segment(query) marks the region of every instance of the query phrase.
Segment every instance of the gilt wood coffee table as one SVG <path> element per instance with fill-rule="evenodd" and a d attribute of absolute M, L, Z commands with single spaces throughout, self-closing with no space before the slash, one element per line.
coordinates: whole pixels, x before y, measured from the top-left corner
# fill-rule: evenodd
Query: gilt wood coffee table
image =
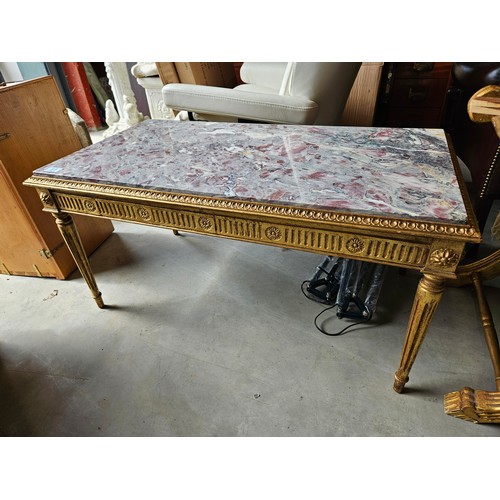
<path fill-rule="evenodd" d="M 394 390 L 402 392 L 411 368 L 443 292 L 445 281 L 453 277 L 466 243 L 480 242 L 480 234 L 462 183 L 456 159 L 442 130 L 278 125 L 149 120 L 39 169 L 24 183 L 37 189 L 45 211 L 52 212 L 63 236 L 99 307 L 105 307 L 71 216 L 81 214 L 314 252 L 419 270 L 423 274 L 417 288 L 399 368 L 395 376 Z"/>

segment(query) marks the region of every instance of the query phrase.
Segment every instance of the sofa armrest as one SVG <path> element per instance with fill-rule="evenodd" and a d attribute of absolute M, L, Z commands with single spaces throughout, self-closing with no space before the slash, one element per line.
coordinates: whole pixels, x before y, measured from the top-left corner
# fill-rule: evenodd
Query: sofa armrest
<path fill-rule="evenodd" d="M 201 114 L 205 114 L 235 117 L 262 122 L 300 124 L 310 124 L 314 122 L 318 112 L 318 106 L 315 102 L 303 97 L 279 95 L 209 86 L 185 84 L 167 84 L 161 89 L 165 105 L 173 109 L 191 111 Z"/>

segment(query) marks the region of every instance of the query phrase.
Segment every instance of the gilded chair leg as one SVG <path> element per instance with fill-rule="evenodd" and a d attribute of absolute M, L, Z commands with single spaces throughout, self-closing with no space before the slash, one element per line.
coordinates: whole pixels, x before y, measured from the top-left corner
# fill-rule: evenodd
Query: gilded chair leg
<path fill-rule="evenodd" d="M 444 398 L 445 414 L 476 423 L 491 423 L 500 424 L 500 348 L 498 339 L 490 309 L 483 289 L 480 276 L 478 271 L 473 273 L 470 277 L 475 287 L 479 305 L 482 325 L 485 336 L 487 346 L 493 366 L 495 379 L 496 391 L 492 392 L 480 390 L 475 390 L 469 387 L 465 387 L 458 391 L 446 394 Z"/>
<path fill-rule="evenodd" d="M 395 375 L 394 390 L 400 394 L 403 390 L 405 385 L 409 379 L 409 373 L 417 355 L 433 316 L 435 310 L 440 301 L 445 288 L 445 280 L 439 277 L 430 275 L 424 275 L 420 281 L 416 293 L 408 325 L 405 342 L 400 363 L 400 366 Z"/>
<path fill-rule="evenodd" d="M 472 275 L 472 279 L 478 299 L 482 325 L 488 350 L 493 366 L 495 380 L 496 390 L 500 392 L 500 345 L 491 313 L 479 276 L 476 273 Z"/>
<path fill-rule="evenodd" d="M 95 301 L 99 308 L 104 308 L 104 304 L 102 298 L 101 293 L 98 289 L 86 254 L 76 227 L 71 216 L 69 214 L 61 213 L 53 214 L 60 232 L 74 259 L 77 266 L 88 286 Z"/>

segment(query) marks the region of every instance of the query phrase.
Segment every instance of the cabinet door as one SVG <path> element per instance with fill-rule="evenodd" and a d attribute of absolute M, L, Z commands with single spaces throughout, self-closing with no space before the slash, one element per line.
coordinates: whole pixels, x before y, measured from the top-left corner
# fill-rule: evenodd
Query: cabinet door
<path fill-rule="evenodd" d="M 59 91 L 52 77 L 43 77 L 5 87 L 0 90 L 0 133 L 4 138 L 0 143 L 0 160 L 3 164 L 5 176 L 9 178 L 9 190 L 1 196 L 12 196 L 12 190 L 22 202 L 25 212 L 36 228 L 43 241 L 43 247 L 29 249 L 36 259 L 42 249 L 52 252 L 57 271 L 55 277 L 62 279 L 72 272 L 76 267 L 70 254 L 65 246 L 51 214 L 43 212 L 41 203 L 35 189 L 22 185 L 35 169 L 76 151 L 82 147 L 74 130 Z M 91 220 L 75 217 L 86 252 L 91 253 L 113 230 L 111 222 L 106 220 Z M 0 257 L 7 252 L 12 242 L 3 240 L 0 246 Z M 1 211 L 0 218 L 2 224 L 12 218 L 12 213 Z M 26 269 L 18 269 L 23 274 L 37 274 L 31 265 Z M 33 243 L 31 236 L 25 234 L 26 247 Z M 2 188 L 6 189 L 5 181 Z"/>
<path fill-rule="evenodd" d="M 26 209 L 23 201 L 14 186 L 2 162 L 0 161 L 0 274 L 56 277 L 60 272 L 54 259 L 48 259 L 37 251 L 44 248 L 45 243 L 41 234 Z"/>

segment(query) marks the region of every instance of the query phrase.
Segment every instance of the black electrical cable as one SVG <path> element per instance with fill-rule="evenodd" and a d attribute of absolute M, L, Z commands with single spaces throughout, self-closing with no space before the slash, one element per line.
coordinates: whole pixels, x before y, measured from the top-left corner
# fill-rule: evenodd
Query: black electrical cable
<path fill-rule="evenodd" d="M 330 336 L 339 336 L 345 334 L 347 330 L 355 326 L 357 326 L 371 319 L 368 316 L 367 318 L 347 326 L 341 330 L 337 332 L 333 333 L 328 332 L 318 325 L 317 321 L 320 316 L 327 311 L 332 309 L 338 306 L 338 304 L 334 303 L 316 315 L 314 319 L 314 325 L 319 331 L 325 335 Z M 326 301 L 321 301 L 317 300 L 317 297 L 314 298 L 307 295 L 304 289 L 304 285 L 308 284 L 310 280 L 307 280 L 302 283 L 301 288 L 302 293 L 310 300 L 313 300 L 325 304 L 330 303 Z"/>
<path fill-rule="evenodd" d="M 325 312 L 332 309 L 338 305 L 336 304 L 327 308 L 322 311 L 315 317 L 314 322 L 315 325 L 318 330 L 325 335 L 330 336 L 339 336 L 345 334 L 347 330 L 355 326 L 357 326 L 369 320 L 368 319 L 368 318 L 349 325 L 339 331 L 334 333 L 330 333 L 326 331 L 318 325 L 317 321 L 320 315 L 321 315 Z"/>

